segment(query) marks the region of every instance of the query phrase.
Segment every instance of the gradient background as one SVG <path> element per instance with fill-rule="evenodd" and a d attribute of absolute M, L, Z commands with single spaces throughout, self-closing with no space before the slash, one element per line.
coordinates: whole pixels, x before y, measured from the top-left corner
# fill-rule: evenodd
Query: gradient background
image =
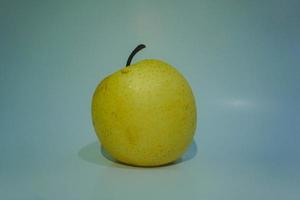
<path fill-rule="evenodd" d="M 1 0 L 0 6 L 0 196 L 2 200 L 104 199 L 259 199 L 300 199 L 300 41 L 300 0 L 268 0 L 240 1 L 236 0 L 168 1 L 152 0 L 108 1 L 5 1 Z M 186 158 L 174 165 L 151 169 L 129 167 L 112 162 L 101 154 L 91 122 L 90 111 L 91 97 L 96 86 L 107 75 L 123 67 L 130 52 L 138 43 L 145 43 L 148 47 L 137 55 L 134 61 L 146 58 L 162 59 L 177 67 L 190 82 L 197 100 L 199 120 L 194 145 L 189 149 Z"/>

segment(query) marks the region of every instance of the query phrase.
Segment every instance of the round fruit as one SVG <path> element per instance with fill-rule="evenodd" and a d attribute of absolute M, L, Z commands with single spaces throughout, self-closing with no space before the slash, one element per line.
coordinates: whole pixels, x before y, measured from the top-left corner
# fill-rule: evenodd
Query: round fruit
<path fill-rule="evenodd" d="M 185 79 L 175 68 L 164 62 L 157 60 L 144 60 L 130 66 L 131 57 L 127 66 L 107 77 L 99 84 L 95 91 L 92 102 L 92 115 L 94 127 L 101 144 L 104 148 L 112 157 L 121 162 L 128 164 L 140 166 L 157 166 L 166 164 L 176 160 L 184 153 L 192 141 L 196 126 L 196 109 L 195 100 L 191 89 L 188 83 Z"/>

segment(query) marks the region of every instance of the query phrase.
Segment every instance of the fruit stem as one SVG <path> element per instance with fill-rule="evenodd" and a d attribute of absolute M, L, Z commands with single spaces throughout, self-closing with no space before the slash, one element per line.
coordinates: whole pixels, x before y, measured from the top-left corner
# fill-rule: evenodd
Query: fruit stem
<path fill-rule="evenodd" d="M 146 47 L 144 44 L 141 44 L 139 45 L 133 50 L 129 56 L 127 61 L 126 66 L 127 68 L 131 63 L 132 59 L 136 53 L 140 51 L 141 50 Z"/>

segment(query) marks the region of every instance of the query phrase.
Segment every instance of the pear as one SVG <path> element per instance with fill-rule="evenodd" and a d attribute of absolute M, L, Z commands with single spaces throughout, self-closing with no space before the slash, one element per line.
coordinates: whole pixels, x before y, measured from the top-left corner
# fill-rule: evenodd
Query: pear
<path fill-rule="evenodd" d="M 196 106 L 194 97 L 191 88 L 185 78 L 172 66 L 160 60 L 148 59 L 138 62 L 134 64 L 130 64 L 133 56 L 146 45 L 139 45 L 131 54 L 128 59 L 126 66 L 102 80 L 95 90 L 92 101 L 92 118 L 95 131 L 102 146 L 113 158 L 122 163 L 137 166 L 158 166 L 170 163 L 180 158 L 192 142 L 196 126 Z"/>

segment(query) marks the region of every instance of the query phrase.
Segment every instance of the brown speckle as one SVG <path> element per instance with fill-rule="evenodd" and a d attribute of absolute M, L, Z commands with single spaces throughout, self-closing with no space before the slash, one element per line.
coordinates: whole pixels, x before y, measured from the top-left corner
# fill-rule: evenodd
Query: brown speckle
<path fill-rule="evenodd" d="M 129 72 L 130 71 L 128 67 L 126 67 L 124 68 L 120 71 L 124 74 Z"/>
<path fill-rule="evenodd" d="M 126 131 L 127 138 L 129 143 L 132 145 L 138 144 L 137 143 L 137 138 L 138 140 L 137 135 L 137 134 L 136 130 L 129 128 L 127 128 Z"/>

